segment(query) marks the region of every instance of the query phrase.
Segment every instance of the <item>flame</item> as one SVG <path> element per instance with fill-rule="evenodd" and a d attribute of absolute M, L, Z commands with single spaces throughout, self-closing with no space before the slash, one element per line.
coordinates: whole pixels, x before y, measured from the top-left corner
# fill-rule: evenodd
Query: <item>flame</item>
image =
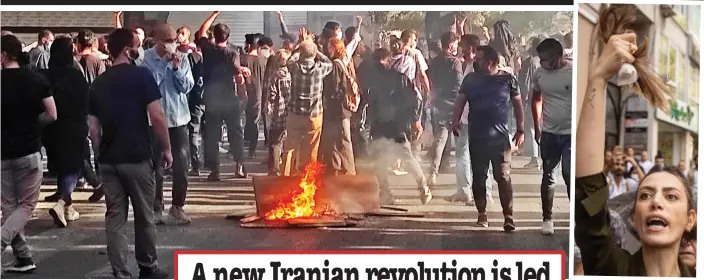
<path fill-rule="evenodd" d="M 315 210 L 316 203 L 315 198 L 316 191 L 320 186 L 319 178 L 324 166 L 316 162 L 310 162 L 305 168 L 305 172 L 299 184 L 300 191 L 299 189 L 292 197 L 292 201 L 286 204 L 280 203 L 278 207 L 270 211 L 265 215 L 265 219 L 270 220 L 285 220 L 297 218 L 312 217 L 317 217 L 322 214 L 326 214 L 329 210 L 327 209 L 322 213 L 317 213 Z"/>

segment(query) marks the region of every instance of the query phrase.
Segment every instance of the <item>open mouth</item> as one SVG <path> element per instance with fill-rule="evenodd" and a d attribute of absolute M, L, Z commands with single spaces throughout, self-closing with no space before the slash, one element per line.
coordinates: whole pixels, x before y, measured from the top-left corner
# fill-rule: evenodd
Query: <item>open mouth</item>
<path fill-rule="evenodd" d="M 658 231 L 663 229 L 668 226 L 668 222 L 663 218 L 659 217 L 652 217 L 647 219 L 646 224 L 648 230 L 654 231 Z"/>

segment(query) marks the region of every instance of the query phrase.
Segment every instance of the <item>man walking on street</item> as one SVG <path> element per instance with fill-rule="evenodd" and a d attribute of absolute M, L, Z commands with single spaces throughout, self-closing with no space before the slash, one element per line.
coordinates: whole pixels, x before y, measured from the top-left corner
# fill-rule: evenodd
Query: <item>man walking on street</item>
<path fill-rule="evenodd" d="M 543 223 L 541 232 L 546 235 L 554 235 L 554 225 L 552 220 L 555 180 L 554 170 L 561 162 L 563 178 L 568 187 L 567 192 L 569 196 L 571 152 L 571 115 L 572 93 L 572 63 L 565 59 L 562 46 L 556 39 L 546 39 L 537 46 L 536 50 L 540 58 L 541 67 L 537 69 L 533 77 L 532 92 L 532 115 L 534 120 L 535 134 L 535 139 L 540 145 L 543 173 L 541 188 L 541 195 L 543 215 Z"/>
<path fill-rule="evenodd" d="M 110 54 L 114 59 L 113 65 L 93 82 L 90 94 L 89 119 L 91 140 L 96 147 L 105 196 L 107 210 L 105 215 L 107 250 L 114 278 L 131 278 L 131 270 L 127 266 L 128 243 L 126 229 L 128 218 L 128 205 L 131 201 L 134 213 L 135 251 L 140 278 L 157 279 L 168 278 L 168 273 L 158 268 L 156 248 L 156 228 L 154 223 L 155 175 L 149 124 L 151 121 L 153 131 L 162 148 L 159 161 L 164 163 L 166 169 L 172 165 L 172 158 L 167 123 L 159 100 L 162 96 L 152 73 L 146 68 L 136 66 L 132 64 L 133 59 L 139 56 L 137 49 L 139 45 L 137 34 L 131 30 L 122 28 L 114 31 L 108 36 L 108 46 Z"/>
<path fill-rule="evenodd" d="M 165 24 L 156 27 L 154 37 L 157 41 L 155 47 L 145 51 L 144 59 L 142 66 L 150 70 L 157 83 L 162 97 L 161 104 L 165 114 L 174 161 L 172 172 L 173 183 L 172 190 L 172 206 L 169 211 L 169 217 L 179 224 L 188 224 L 191 220 L 186 215 L 183 209 L 186 200 L 188 181 L 187 182 L 189 159 L 189 141 L 187 125 L 191 120 L 188 102 L 188 94 L 195 84 L 190 69 L 190 64 L 185 54 L 177 52 L 177 34 L 174 28 Z M 164 174 L 163 165 L 158 156 L 162 149 L 158 143 L 154 143 L 154 150 L 156 162 L 156 181 L 155 224 L 163 224 L 162 213 L 164 209 L 163 194 Z"/>
<path fill-rule="evenodd" d="M 37 205 L 42 179 L 42 167 L 40 127 L 57 120 L 56 104 L 51 94 L 51 85 L 47 79 L 34 71 L 20 66 L 19 62 L 22 51 L 21 42 L 13 35 L 3 35 L 1 40 L 2 88 L 2 143 L 1 205 L 2 210 L 1 255 L 9 245 L 12 249 L 16 261 L 4 270 L 8 272 L 31 273 L 37 268 L 32 258 L 31 249 L 24 234 L 25 227 Z"/>
<path fill-rule="evenodd" d="M 442 161 L 449 161 L 449 154 L 444 151 L 450 151 L 451 147 L 450 134 L 452 115 L 452 109 L 462 82 L 463 77 L 462 64 L 461 60 L 456 56 L 458 47 L 459 39 L 455 33 L 447 32 L 440 37 L 440 42 L 443 53 L 432 60 L 428 71 L 430 79 L 433 85 L 432 124 L 434 140 L 432 145 L 430 173 L 428 184 L 430 187 L 436 186 L 440 166 Z"/>
<path fill-rule="evenodd" d="M 473 63 L 475 72 L 465 77 L 460 90 L 460 94 L 456 102 L 453 115 L 453 131 L 458 131 L 460 127 L 460 119 L 465 106 L 469 106 L 469 132 L 471 136 L 469 143 L 469 149 L 472 160 L 472 172 L 473 178 L 472 189 L 478 214 L 477 226 L 489 227 L 486 208 L 487 204 L 485 183 L 488 170 L 491 163 L 494 177 L 498 184 L 500 200 L 503 210 L 505 232 L 513 232 L 515 228 L 513 217 L 513 190 L 510 177 L 512 145 L 509 137 L 508 120 L 509 104 L 513 105 L 517 128 L 513 138 L 513 144 L 517 147 L 521 145 L 524 139 L 523 125 L 523 108 L 517 79 L 509 73 L 499 70 L 499 54 L 489 46 L 479 46 Z"/>

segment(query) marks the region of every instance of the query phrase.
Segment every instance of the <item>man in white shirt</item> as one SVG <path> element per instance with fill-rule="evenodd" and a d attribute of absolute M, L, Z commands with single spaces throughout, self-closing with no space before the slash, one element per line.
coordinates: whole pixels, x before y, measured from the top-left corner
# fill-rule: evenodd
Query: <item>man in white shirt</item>
<path fill-rule="evenodd" d="M 611 171 L 608 175 L 607 181 L 609 188 L 609 199 L 611 199 L 625 193 L 636 191 L 638 187 L 638 183 L 635 179 L 629 178 L 624 177 L 626 165 L 626 161 L 621 158 L 615 158 L 613 166 Z"/>
<path fill-rule="evenodd" d="M 648 174 L 654 165 L 654 163 L 653 162 L 649 160 L 647 151 L 642 151 L 641 153 L 641 157 L 639 163 L 645 174 Z"/>

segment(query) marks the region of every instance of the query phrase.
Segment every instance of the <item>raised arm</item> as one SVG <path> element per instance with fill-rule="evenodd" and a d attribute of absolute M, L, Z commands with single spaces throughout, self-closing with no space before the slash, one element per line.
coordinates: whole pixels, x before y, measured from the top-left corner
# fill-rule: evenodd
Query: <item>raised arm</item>
<path fill-rule="evenodd" d="M 123 25 L 121 21 L 121 17 L 123 13 L 122 11 L 116 11 L 113 13 L 113 17 L 115 28 L 118 29 L 119 29 L 123 27 Z"/>
<path fill-rule="evenodd" d="M 214 11 L 202 24 L 199 31 L 200 32 L 199 37 L 204 38 L 208 38 L 207 33 L 210 28 L 217 17 L 220 13 L 220 11 Z"/>
<path fill-rule="evenodd" d="M 282 12 L 278 11 L 277 12 L 277 13 L 280 25 L 281 31 L 282 36 L 284 36 L 288 38 L 295 38 L 295 36 L 289 32 L 284 20 L 284 16 Z"/>
<path fill-rule="evenodd" d="M 575 240 L 581 251 L 585 274 L 590 275 L 623 275 L 627 273 L 629 266 L 628 252 L 617 246 L 614 240 L 607 204 L 609 192 L 605 176 L 603 172 L 605 123 L 606 81 L 615 74 L 625 62 L 632 63 L 634 59 L 629 50 L 636 38 L 634 34 L 625 34 L 612 36 L 595 65 L 587 87 L 587 91 L 582 107 L 582 112 L 577 125 L 576 146 L 575 220 Z"/>
<path fill-rule="evenodd" d="M 356 17 L 357 21 L 357 25 L 355 31 L 354 37 L 353 38 L 346 46 L 345 51 L 346 49 L 346 56 L 344 62 L 346 66 L 351 60 L 361 40 L 360 32 L 362 24 L 363 19 L 360 15 Z"/>

